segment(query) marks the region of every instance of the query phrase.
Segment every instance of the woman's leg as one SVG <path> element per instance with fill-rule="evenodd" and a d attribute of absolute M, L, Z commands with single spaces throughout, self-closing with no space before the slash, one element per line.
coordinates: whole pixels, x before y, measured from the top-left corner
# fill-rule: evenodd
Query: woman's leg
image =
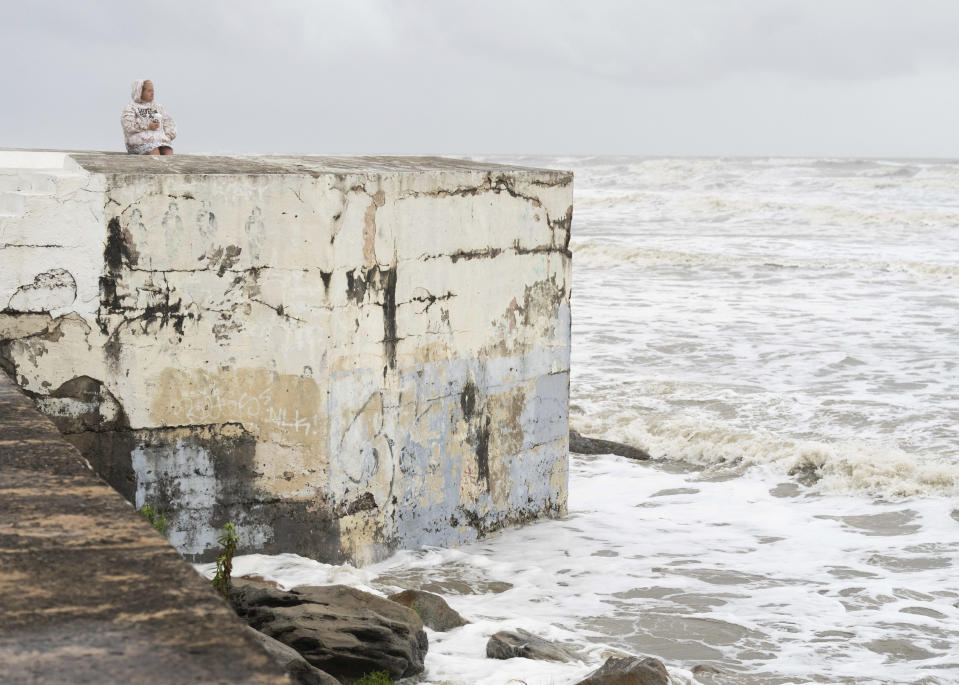
<path fill-rule="evenodd" d="M 172 147 L 166 146 L 161 146 L 157 149 L 159 149 L 159 154 L 164 155 L 173 155 L 173 151 Z"/>
<path fill-rule="evenodd" d="M 151 150 L 142 154 L 146 155 L 160 155 L 160 152 L 158 148 L 155 148 Z"/>

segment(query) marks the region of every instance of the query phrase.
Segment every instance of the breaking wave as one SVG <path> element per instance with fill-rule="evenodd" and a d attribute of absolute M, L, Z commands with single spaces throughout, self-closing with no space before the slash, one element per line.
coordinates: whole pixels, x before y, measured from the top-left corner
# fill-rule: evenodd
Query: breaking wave
<path fill-rule="evenodd" d="M 570 242 L 573 256 L 578 266 L 602 267 L 632 265 L 641 266 L 692 266 L 707 267 L 730 265 L 739 265 L 757 268 L 777 268 L 881 272 L 907 274 L 916 278 L 959 279 L 959 264 L 951 263 L 896 261 L 869 261 L 814 259 L 783 259 L 749 255 L 715 254 L 677 251 L 648 247 L 639 247 L 611 242 L 586 240 Z"/>
<path fill-rule="evenodd" d="M 754 468 L 766 469 L 782 475 L 789 475 L 814 485 L 822 494 L 852 494 L 894 499 L 916 496 L 959 496 L 959 464 L 929 461 L 895 447 L 850 441 L 830 442 L 790 439 L 763 432 L 748 432 L 733 430 L 719 423 L 687 417 L 677 418 L 652 416 L 633 419 L 620 426 L 602 426 L 596 422 L 572 417 L 574 428 L 590 434 L 604 433 L 604 437 L 611 437 L 645 450 L 656 459 L 678 460 L 705 468 L 710 472 L 732 474 Z"/>

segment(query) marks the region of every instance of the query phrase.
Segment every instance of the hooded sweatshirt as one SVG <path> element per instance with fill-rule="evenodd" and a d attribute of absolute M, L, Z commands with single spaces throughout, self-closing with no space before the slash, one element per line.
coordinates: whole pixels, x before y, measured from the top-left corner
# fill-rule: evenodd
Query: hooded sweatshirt
<path fill-rule="evenodd" d="M 163 145 L 170 146 L 178 133 L 175 122 L 165 111 L 162 105 L 156 102 L 155 95 L 153 102 L 142 102 L 141 97 L 144 80 L 133 81 L 131 94 L 132 100 L 125 108 L 121 116 L 121 122 L 125 137 L 126 148 L 129 153 L 143 154 Z M 154 131 L 149 128 L 150 122 L 158 118 L 161 126 Z"/>

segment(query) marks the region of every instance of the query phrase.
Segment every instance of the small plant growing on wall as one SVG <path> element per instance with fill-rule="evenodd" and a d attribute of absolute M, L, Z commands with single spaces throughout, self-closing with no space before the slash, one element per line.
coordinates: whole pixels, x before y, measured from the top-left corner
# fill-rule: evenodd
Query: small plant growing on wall
<path fill-rule="evenodd" d="M 168 522 L 163 514 L 161 514 L 155 509 L 149 505 L 144 505 L 139 511 L 140 516 L 149 523 L 160 533 L 165 535 L 168 527 Z"/>
<path fill-rule="evenodd" d="M 223 526 L 221 535 L 217 539 L 222 549 L 216 560 L 216 572 L 211 581 L 212 585 L 222 597 L 228 598 L 232 585 L 231 578 L 232 562 L 238 540 L 236 529 L 232 522 L 228 522 Z"/>

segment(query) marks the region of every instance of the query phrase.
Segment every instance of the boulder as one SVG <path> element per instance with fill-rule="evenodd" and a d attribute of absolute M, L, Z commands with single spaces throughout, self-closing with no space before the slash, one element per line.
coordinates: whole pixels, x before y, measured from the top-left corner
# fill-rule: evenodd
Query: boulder
<path fill-rule="evenodd" d="M 341 685 L 337 679 L 311 665 L 294 649 L 250 627 L 246 627 L 264 649 L 283 670 L 289 677 L 292 682 L 298 685 Z"/>
<path fill-rule="evenodd" d="M 426 626 L 436 631 L 444 632 L 470 623 L 448 605 L 448 603 L 440 596 L 429 592 L 414 590 L 405 590 L 399 593 L 391 595 L 388 599 L 410 608 L 417 613 Z"/>
<path fill-rule="evenodd" d="M 602 439 L 586 437 L 573 430 L 570 430 L 569 441 L 569 450 L 574 453 L 590 455 L 597 454 L 611 454 L 637 460 L 648 460 L 652 457 L 643 450 L 626 444 Z"/>
<path fill-rule="evenodd" d="M 229 599 L 239 615 L 253 628 L 295 649 L 312 665 L 346 683 L 372 672 L 387 671 L 394 679 L 423 673 L 428 643 L 422 622 L 414 611 L 395 602 L 346 586 L 302 586 L 286 591 L 275 588 L 246 584 L 237 579 Z"/>
<path fill-rule="evenodd" d="M 662 662 L 654 658 L 626 657 L 610 657 L 603 666 L 575 685 L 669 685 L 669 677 L 665 667 Z"/>
<path fill-rule="evenodd" d="M 500 631 L 491 636 L 487 644 L 486 651 L 488 658 L 499 659 L 508 659 L 517 657 L 530 659 L 566 662 L 579 659 L 578 655 L 552 642 L 536 636 L 521 629 L 516 631 Z"/>

